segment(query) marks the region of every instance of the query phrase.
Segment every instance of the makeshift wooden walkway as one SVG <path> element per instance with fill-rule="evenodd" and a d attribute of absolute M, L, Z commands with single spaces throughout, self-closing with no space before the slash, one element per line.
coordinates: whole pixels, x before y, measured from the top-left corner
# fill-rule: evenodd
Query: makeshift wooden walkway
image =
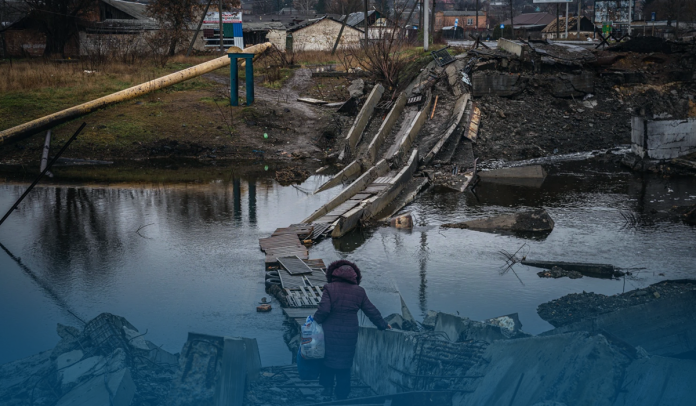
<path fill-rule="evenodd" d="M 301 326 L 309 315 L 314 314 L 322 295 L 322 288 L 326 281 L 325 271 L 326 267 L 322 259 L 309 259 L 307 247 L 303 243 L 313 243 L 324 236 L 329 229 L 329 224 L 295 224 L 285 228 L 280 228 L 275 230 L 271 237 L 259 239 L 259 247 L 266 253 L 265 266 L 265 271 L 277 270 L 282 289 L 286 295 L 288 306 L 282 310 L 289 317 L 296 320 Z"/>

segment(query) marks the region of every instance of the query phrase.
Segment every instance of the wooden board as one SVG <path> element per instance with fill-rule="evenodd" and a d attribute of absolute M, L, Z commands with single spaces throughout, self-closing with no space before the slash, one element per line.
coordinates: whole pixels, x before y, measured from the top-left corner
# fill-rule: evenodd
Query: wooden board
<path fill-rule="evenodd" d="M 372 194 L 376 194 L 380 192 L 386 188 L 387 186 L 388 185 L 384 185 L 370 184 L 364 191 L 364 192 Z"/>
<path fill-rule="evenodd" d="M 282 257 L 277 259 L 281 265 L 289 274 L 293 275 L 306 274 L 312 274 L 312 269 L 299 258 L 296 256 L 290 256 L 286 257 Z"/>

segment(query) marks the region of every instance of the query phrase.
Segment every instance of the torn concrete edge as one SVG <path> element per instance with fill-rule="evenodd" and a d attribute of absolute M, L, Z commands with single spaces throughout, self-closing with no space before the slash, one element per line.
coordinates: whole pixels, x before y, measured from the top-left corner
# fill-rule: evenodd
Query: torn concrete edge
<path fill-rule="evenodd" d="M 391 110 L 383 122 L 374 138 L 369 145 L 365 154 L 370 164 L 376 161 L 378 152 L 384 141 L 392 131 L 393 127 L 404 109 L 407 99 L 406 93 L 402 92 L 395 102 Z"/>
<path fill-rule="evenodd" d="M 526 337 L 530 337 L 530 335 L 521 331 L 517 326 L 518 318 L 511 329 L 496 324 L 476 321 L 450 314 L 439 312 L 437 316 L 435 324 L 434 331 L 441 332 L 445 334 L 449 341 L 454 342 L 473 340 L 491 343 L 498 340 L 516 339 Z M 521 327 L 521 322 L 518 326 Z"/>
<path fill-rule="evenodd" d="M 537 188 L 541 187 L 547 176 L 547 173 L 540 164 L 527 166 L 504 168 L 478 172 L 478 175 L 481 180 L 488 183 L 494 183 L 508 185 L 533 187 Z"/>
<path fill-rule="evenodd" d="M 409 159 L 406 164 L 389 182 L 389 186 L 378 194 L 377 198 L 367 204 L 365 210 L 364 220 L 371 220 L 389 205 L 399 194 L 405 185 L 413 176 L 418 166 L 418 149 L 414 149 L 411 154 Z"/>
<path fill-rule="evenodd" d="M 354 195 L 365 189 L 373 180 L 388 173 L 389 169 L 388 163 L 383 159 L 376 164 L 376 165 L 365 172 L 339 194 L 330 201 L 318 209 L 308 217 L 301 222 L 303 223 L 310 223 L 330 212 L 344 202 Z"/>
<path fill-rule="evenodd" d="M 351 180 L 360 175 L 362 171 L 362 167 L 359 162 L 354 160 L 348 165 L 335 175 L 317 188 L 313 193 L 318 193 L 329 189 L 344 183 Z"/>
<path fill-rule="evenodd" d="M 509 40 L 508 39 L 500 38 L 497 43 L 498 48 L 509 53 L 517 56 L 522 58 L 523 50 L 523 45 Z"/>
<path fill-rule="evenodd" d="M 408 162 L 401 170 L 398 174 L 393 177 L 389 182 L 389 186 L 377 194 L 363 201 L 359 205 L 340 216 L 331 234 L 332 238 L 339 238 L 351 231 L 359 225 L 361 221 L 366 221 L 371 219 L 388 205 L 401 191 L 406 182 L 408 182 L 417 168 L 418 160 L 418 150 L 414 149 Z"/>
<path fill-rule="evenodd" d="M 396 142 L 397 148 L 387 159 L 391 161 L 392 160 L 400 161 L 405 156 L 406 152 L 410 149 L 413 142 L 420 131 L 428 115 L 428 111 L 432 100 L 432 92 L 427 91 L 426 101 L 423 106 L 399 140 Z"/>
<path fill-rule="evenodd" d="M 470 103 L 471 94 L 467 93 L 461 96 L 456 100 L 451 119 L 451 123 L 445 133 L 424 158 L 422 164 L 426 165 L 440 152 L 441 148 L 445 145 L 457 128 L 465 112 Z"/>
<path fill-rule="evenodd" d="M 373 89 L 355 120 L 353 125 L 349 130 L 346 136 L 346 148 L 343 149 L 338 159 L 342 161 L 345 157 L 346 149 L 349 154 L 355 153 L 355 148 L 359 142 L 362 136 L 362 134 L 374 111 L 375 107 L 381 98 L 385 88 L 381 84 L 377 84 Z"/>
<path fill-rule="evenodd" d="M 414 201 L 417 196 L 429 183 L 429 179 L 426 177 L 416 178 L 421 179 L 419 183 L 410 191 L 407 192 L 408 194 L 398 201 L 397 204 L 391 212 L 387 215 L 380 218 L 379 221 L 389 221 L 390 218 L 394 216 L 405 207 L 409 204 Z"/>
<path fill-rule="evenodd" d="M 687 155 L 696 151 L 696 118 L 692 118 L 673 120 L 649 120 L 643 117 L 634 116 L 631 120 L 631 137 L 632 145 L 631 149 L 634 154 L 644 159 L 646 158 L 658 160 L 665 160 Z"/>
<path fill-rule="evenodd" d="M 402 112 L 408 99 L 403 91 L 399 96 L 368 147 L 362 160 L 355 160 L 326 182 L 316 189 L 314 193 L 318 193 L 350 180 L 358 176 L 364 171 L 364 167 L 373 165 L 376 160 L 378 151 L 385 139 L 391 132 L 395 123 Z"/>

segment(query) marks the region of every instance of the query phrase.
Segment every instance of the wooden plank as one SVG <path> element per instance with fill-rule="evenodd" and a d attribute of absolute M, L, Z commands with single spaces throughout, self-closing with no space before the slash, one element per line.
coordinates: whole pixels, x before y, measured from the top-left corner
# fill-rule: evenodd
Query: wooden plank
<path fill-rule="evenodd" d="M 323 291 L 317 286 L 312 287 L 314 288 L 318 296 L 321 297 L 323 296 Z"/>
<path fill-rule="evenodd" d="M 307 266 L 299 257 L 295 256 L 288 256 L 284 257 L 278 258 L 279 263 L 282 265 L 289 274 L 294 275 L 312 273 L 312 269 Z"/>
<path fill-rule="evenodd" d="M 306 321 L 306 317 L 314 314 L 317 308 L 283 308 L 283 313 L 287 316 L 291 318 L 302 318 L 304 322 L 305 319 Z"/>

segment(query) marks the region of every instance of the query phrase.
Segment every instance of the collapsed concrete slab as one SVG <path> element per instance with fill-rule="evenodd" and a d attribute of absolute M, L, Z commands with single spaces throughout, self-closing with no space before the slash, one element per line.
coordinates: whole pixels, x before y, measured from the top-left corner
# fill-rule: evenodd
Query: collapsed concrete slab
<path fill-rule="evenodd" d="M 56 406 L 130 406 L 136 391 L 135 385 L 132 379 L 130 369 L 124 368 L 115 372 L 97 376 L 86 382 L 76 387 L 59 400 Z"/>
<path fill-rule="evenodd" d="M 619 393 L 613 406 L 654 405 L 685 406 L 694 404 L 693 385 L 696 380 L 696 361 L 676 359 L 654 356 L 647 358 L 639 359 L 635 361 L 628 367 Z"/>
<path fill-rule="evenodd" d="M 479 177 L 483 182 L 517 186 L 533 187 L 538 188 L 542 185 L 547 175 L 547 173 L 540 164 L 528 166 L 507 168 L 486 171 L 482 171 L 477 173 Z"/>
<path fill-rule="evenodd" d="M 624 371 L 631 359 L 615 348 L 601 335 L 591 335 L 587 333 L 572 333 L 549 337 L 536 337 L 513 340 L 501 340 L 488 345 L 483 354 L 483 361 L 469 370 L 468 374 L 482 376 L 482 378 L 470 381 L 464 387 L 472 393 L 464 393 L 452 403 L 457 406 L 500 405 L 528 405 L 548 401 L 562 402 L 571 405 L 601 405 L 611 406 L 620 388 Z"/>
<path fill-rule="evenodd" d="M 241 405 L 247 383 L 256 380 L 261 366 L 256 340 L 247 338 L 233 338 L 193 333 L 189 333 L 188 339 L 182 350 L 180 358 L 180 368 L 174 382 L 175 388 L 172 392 L 169 400 L 169 404 L 181 406 L 208 404 Z"/>
<path fill-rule="evenodd" d="M 546 211 L 542 209 L 537 209 L 532 211 L 513 214 L 508 214 L 482 219 L 472 220 L 459 223 L 450 223 L 444 224 L 440 227 L 447 228 L 453 228 L 470 229 L 478 231 L 493 232 L 501 231 L 518 232 L 547 233 L 552 232 L 554 225 L 554 221 Z"/>
<path fill-rule="evenodd" d="M 632 152 L 639 157 L 658 160 L 662 160 L 675 158 L 696 152 L 696 118 L 691 118 L 679 120 L 649 120 L 643 117 L 633 117 L 631 121 L 631 132 Z"/>
<path fill-rule="evenodd" d="M 541 334 L 546 335 L 562 334 L 578 331 L 605 332 L 635 347 L 641 347 L 651 354 L 665 356 L 679 356 L 691 354 L 696 350 L 696 291 L 691 291 L 663 300 L 657 299 L 647 303 L 625 308 L 555 329 Z"/>
<path fill-rule="evenodd" d="M 521 325 L 516 315 L 505 316 L 506 320 L 500 318 L 492 319 L 490 323 L 485 323 L 464 318 L 455 315 L 443 313 L 438 313 L 434 328 L 435 331 L 444 333 L 449 340 L 453 342 L 461 342 L 473 340 L 491 343 L 498 340 L 504 340 L 518 338 L 529 337 L 529 335 L 520 331 Z"/>

